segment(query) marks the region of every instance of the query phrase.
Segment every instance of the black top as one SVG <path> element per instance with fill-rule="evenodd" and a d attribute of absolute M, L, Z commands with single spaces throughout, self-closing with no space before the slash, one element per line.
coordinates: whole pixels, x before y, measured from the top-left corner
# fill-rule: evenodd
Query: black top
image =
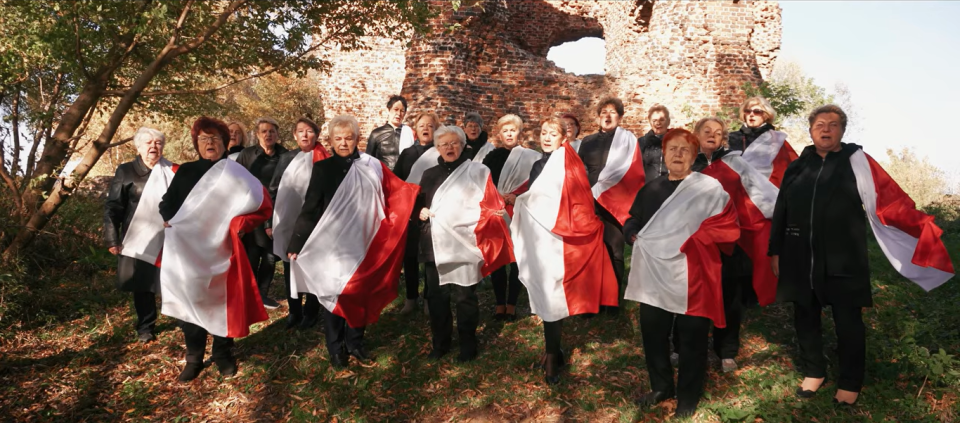
<path fill-rule="evenodd" d="M 276 208 L 276 199 L 279 187 L 283 174 L 289 165 L 301 151 L 299 148 L 297 149 L 288 151 L 280 154 L 273 175 L 267 188 L 272 204 L 274 204 L 274 208 Z M 264 224 L 265 228 L 272 228 L 272 219 L 268 219 Z"/>
<path fill-rule="evenodd" d="M 532 186 L 534 182 L 539 176 L 548 160 L 552 152 L 546 152 L 548 153 L 543 153 L 543 157 L 537 161 L 532 165 L 528 181 L 528 186 Z"/>
<path fill-rule="evenodd" d="M 110 184 L 104 208 L 103 231 L 103 241 L 108 248 L 121 245 L 139 202 L 144 187 L 151 173 L 151 169 L 147 167 L 138 155 L 133 161 L 119 165 Z"/>
<path fill-rule="evenodd" d="M 499 181 L 502 170 L 512 150 L 503 147 L 499 147 L 489 152 L 484 159 L 482 163 L 490 169 L 492 182 L 493 182 L 495 186 L 498 186 Z"/>
<path fill-rule="evenodd" d="M 461 155 L 466 156 L 466 159 L 473 160 L 479 151 L 488 140 L 488 135 L 486 131 L 481 131 L 478 137 L 474 140 L 467 140 L 467 144 L 464 150 Z"/>
<path fill-rule="evenodd" d="M 629 244 L 634 236 L 644 227 L 663 204 L 674 192 L 683 180 L 670 181 L 667 176 L 662 176 L 644 185 L 638 193 L 629 211 L 630 216 L 625 223 L 623 229 L 625 241 Z"/>
<path fill-rule="evenodd" d="M 182 206 L 184 201 L 195 186 L 207 171 L 214 166 L 217 161 L 222 160 L 213 161 L 202 158 L 196 161 L 185 163 L 180 165 L 171 182 L 159 205 L 160 214 L 164 221 L 168 221 L 173 218 Z"/>
<path fill-rule="evenodd" d="M 307 190 L 303 207 L 296 221 L 290 243 L 287 249 L 288 253 L 299 254 L 307 240 L 315 228 L 345 177 L 347 173 L 356 160 L 360 158 L 359 152 L 355 150 L 351 156 L 345 158 L 335 154 L 329 158 L 314 163 L 310 182 Z"/>
<path fill-rule="evenodd" d="M 394 174 L 404 181 L 408 178 L 413 166 L 422 154 L 434 146 L 433 142 L 431 142 L 426 145 L 421 145 L 417 143 L 401 152 L 394 169 L 393 170 Z"/>
<path fill-rule="evenodd" d="M 388 123 L 373 130 L 369 136 L 366 150 L 366 154 L 373 156 L 382 162 L 392 171 L 396 164 L 400 153 L 399 149 L 400 147 L 399 143 L 402 129 L 402 127 L 395 127 Z"/>
<path fill-rule="evenodd" d="M 421 209 L 431 207 L 434 196 L 438 189 L 446 180 L 459 166 L 467 161 L 467 157 L 462 154 L 454 162 L 445 162 L 442 157 L 438 158 L 439 165 L 431 168 L 425 171 L 421 180 L 421 190 L 417 197 L 417 201 L 414 210 L 414 214 L 420 226 L 419 249 L 419 260 L 425 263 L 434 261 L 434 257 L 432 243 L 432 235 L 430 221 L 419 221 L 419 214 Z"/>
<path fill-rule="evenodd" d="M 228 155 L 241 152 L 246 148 L 241 145 L 236 145 L 234 146 L 229 148 L 226 153 Z"/>
<path fill-rule="evenodd" d="M 712 153 L 710 161 L 708 162 L 705 153 L 699 152 L 695 161 L 691 167 L 692 170 L 696 172 L 701 172 L 708 166 L 713 162 L 719 160 L 726 155 L 731 151 L 723 147 L 720 147 Z"/>
<path fill-rule="evenodd" d="M 737 131 L 733 132 L 728 135 L 728 145 L 730 150 L 736 150 L 743 151 L 762 134 L 770 130 L 776 129 L 772 125 L 766 123 L 756 128 L 751 128 L 744 125 Z"/>
<path fill-rule="evenodd" d="M 600 173 L 605 166 L 610 148 L 615 134 L 615 130 L 607 132 L 599 132 L 585 137 L 582 142 L 578 153 L 584 164 L 587 174 L 588 181 L 591 187 L 597 183 Z"/>
<path fill-rule="evenodd" d="M 645 182 L 649 183 L 658 177 L 666 175 L 668 171 L 664 162 L 662 151 L 662 135 L 655 134 L 653 130 L 651 130 L 637 140 L 641 151 L 645 175 Z"/>
<path fill-rule="evenodd" d="M 261 182 L 264 187 L 268 187 L 270 183 L 278 164 L 280 156 L 289 151 L 278 142 L 274 147 L 274 155 L 268 156 L 261 146 L 257 145 L 245 148 L 237 158 L 237 162 L 249 170 Z"/>

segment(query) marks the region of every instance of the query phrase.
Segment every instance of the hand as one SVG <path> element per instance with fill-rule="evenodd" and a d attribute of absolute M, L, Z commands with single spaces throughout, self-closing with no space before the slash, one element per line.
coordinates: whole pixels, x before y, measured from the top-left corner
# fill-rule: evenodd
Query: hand
<path fill-rule="evenodd" d="M 629 241 L 631 245 L 635 244 L 637 237 L 637 235 L 632 235 Z"/>
<path fill-rule="evenodd" d="M 294 253 L 288 253 L 287 255 L 290 260 L 296 260 L 298 256 L 298 254 Z"/>
<path fill-rule="evenodd" d="M 168 228 L 173 227 L 166 221 L 164 221 L 163 226 L 166 228 Z"/>
<path fill-rule="evenodd" d="M 266 235 L 270 238 L 273 239 L 273 233 L 272 228 L 266 228 L 265 231 Z"/>
<path fill-rule="evenodd" d="M 770 260 L 772 270 L 774 274 L 778 279 L 779 277 L 779 256 L 777 255 L 773 255 L 775 256 L 771 256 L 771 262 Z"/>
<path fill-rule="evenodd" d="M 496 211 L 493 213 L 497 216 L 501 217 L 505 215 L 506 213 L 507 212 L 503 209 Z"/>
<path fill-rule="evenodd" d="M 517 195 L 511 194 L 507 194 L 503 196 L 504 202 L 509 205 L 514 205 L 516 200 Z"/>
<path fill-rule="evenodd" d="M 426 221 L 431 217 L 435 217 L 435 213 L 434 215 L 428 208 L 423 208 L 420 213 L 419 217 L 421 221 Z"/>
<path fill-rule="evenodd" d="M 114 255 L 119 255 L 122 250 L 122 246 L 112 246 L 114 247 L 109 247 L 109 252 Z"/>

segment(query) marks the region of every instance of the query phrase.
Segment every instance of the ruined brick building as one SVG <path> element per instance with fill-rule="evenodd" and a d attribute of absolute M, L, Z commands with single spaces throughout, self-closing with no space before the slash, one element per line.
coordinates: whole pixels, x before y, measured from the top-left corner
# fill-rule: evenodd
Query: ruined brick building
<path fill-rule="evenodd" d="M 443 13 L 431 21 L 432 33 L 404 41 L 370 40 L 370 50 L 350 52 L 329 51 L 335 67 L 320 80 L 327 117 L 349 112 L 360 119 L 363 137 L 385 121 L 384 104 L 389 95 L 401 92 L 410 102 L 408 121 L 422 111 L 436 111 L 447 124 L 459 124 L 467 111 L 479 111 L 489 132 L 497 118 L 507 113 L 519 114 L 532 129 L 543 117 L 569 111 L 581 117 L 584 135 L 596 131 L 594 105 L 601 96 L 612 94 L 624 100 L 626 112 L 622 125 L 638 134 L 648 129 L 644 111 L 657 102 L 670 107 L 675 127 L 716 112 L 722 107 L 739 105 L 744 95 L 741 89 L 744 82 L 760 82 L 771 70 L 780 48 L 781 25 L 780 8 L 777 2 L 741 0 L 686 2 L 645 0 L 609 1 L 484 0 L 453 12 L 449 2 L 434 1 Z M 605 75 L 578 76 L 564 71 L 546 58 L 549 48 L 586 37 L 602 37 L 606 44 Z"/>

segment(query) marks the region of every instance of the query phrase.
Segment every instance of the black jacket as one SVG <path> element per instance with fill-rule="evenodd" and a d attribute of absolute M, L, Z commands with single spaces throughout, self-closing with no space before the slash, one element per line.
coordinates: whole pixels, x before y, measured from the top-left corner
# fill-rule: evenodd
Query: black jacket
<path fill-rule="evenodd" d="M 160 214 L 164 221 L 168 221 L 174 217 L 181 207 L 184 201 L 195 186 L 207 171 L 214 166 L 217 161 L 213 161 L 202 158 L 196 161 L 185 163 L 180 165 L 160 203 L 159 208 Z"/>
<path fill-rule="evenodd" d="M 434 146 L 433 141 L 426 145 L 421 145 L 417 143 L 401 152 L 394 169 L 393 170 L 394 174 L 404 181 L 408 178 L 412 167 L 424 152 L 425 152 Z"/>
<path fill-rule="evenodd" d="M 268 156 L 259 144 L 249 147 L 243 149 L 237 158 L 237 162 L 246 168 L 268 189 L 277 170 L 282 156 L 289 151 L 278 142 L 275 145 L 274 156 Z M 266 235 L 265 229 L 272 227 L 272 219 L 268 219 L 268 221 L 254 229 L 251 233 L 244 236 L 244 243 L 252 242 L 261 247 L 272 251 L 272 239 Z"/>
<path fill-rule="evenodd" d="M 662 176 L 644 185 L 637 194 L 629 211 L 630 216 L 625 222 L 622 230 L 625 242 L 631 245 L 631 238 L 635 235 L 645 226 L 666 200 L 670 197 L 683 180 L 670 181 L 666 176 Z"/>
<path fill-rule="evenodd" d="M 775 128 L 772 125 L 765 123 L 757 128 L 750 128 L 744 125 L 737 131 L 731 132 L 728 136 L 728 148 L 731 150 L 736 150 L 743 151 L 762 134 Z"/>
<path fill-rule="evenodd" d="M 414 208 L 414 213 L 415 217 L 419 223 L 419 261 L 425 263 L 434 262 L 434 253 L 432 243 L 432 234 L 430 221 L 420 221 L 419 216 L 421 209 L 432 207 L 432 201 L 437 190 L 458 167 L 467 161 L 467 157 L 461 154 L 459 158 L 453 162 L 445 162 L 442 157 L 437 158 L 439 165 L 431 168 L 425 171 L 421 180 L 421 189 Z"/>
<path fill-rule="evenodd" d="M 488 153 L 481 163 L 490 169 L 492 182 L 498 187 L 500 176 L 504 165 L 512 151 L 502 147 L 498 147 Z"/>
<path fill-rule="evenodd" d="M 844 142 L 840 152 L 830 152 L 824 159 L 820 157 L 813 146 L 806 147 L 798 159 L 789 165 L 785 173 L 773 216 L 769 249 L 769 255 L 779 255 L 779 269 L 778 300 L 808 304 L 814 292 L 821 304 L 854 307 L 872 306 L 872 300 L 867 249 L 867 221 L 849 157 L 862 147 Z"/>
<path fill-rule="evenodd" d="M 241 145 L 236 145 L 230 148 L 229 148 L 225 154 L 228 155 L 241 152 L 246 148 Z"/>
<path fill-rule="evenodd" d="M 366 154 L 373 156 L 382 162 L 392 171 L 396 164 L 399 157 L 400 140 L 401 128 L 396 128 L 388 123 L 373 130 L 369 136 L 366 150 Z"/>
<path fill-rule="evenodd" d="M 318 162 L 314 163 L 311 177 L 306 194 L 304 204 L 294 226 L 292 237 L 286 252 L 299 254 L 307 240 L 315 228 L 340 186 L 349 170 L 356 160 L 360 158 L 359 152 L 354 151 L 353 155 L 346 158 L 336 155 Z"/>
<path fill-rule="evenodd" d="M 691 168 L 695 172 L 702 172 L 710 164 L 715 161 L 719 160 L 730 152 L 731 150 L 725 149 L 727 148 L 720 147 L 712 153 L 712 157 L 708 163 L 705 153 L 699 152 Z"/>
<path fill-rule="evenodd" d="M 548 153 L 543 153 L 543 157 L 537 161 L 532 165 L 528 181 L 528 186 L 532 186 L 534 182 L 539 176 L 548 160 L 552 152 L 546 152 Z"/>
<path fill-rule="evenodd" d="M 663 160 L 662 147 L 662 135 L 657 135 L 651 130 L 637 140 L 641 151 L 645 175 L 645 182 L 649 183 L 658 177 L 666 175 L 668 171 Z"/>
<path fill-rule="evenodd" d="M 273 175 L 267 188 L 272 204 L 276 205 L 276 199 L 279 187 L 283 174 L 289 165 L 293 160 L 301 151 L 300 149 L 294 149 L 281 154 L 277 162 Z M 265 223 L 265 228 L 272 228 L 272 219 L 268 219 Z"/>
<path fill-rule="evenodd" d="M 466 147 L 462 153 L 468 160 L 473 160 L 481 147 L 488 141 L 488 135 L 486 131 L 481 131 L 477 139 L 473 140 L 468 139 Z"/>
<path fill-rule="evenodd" d="M 144 187 L 151 173 L 151 169 L 147 168 L 141 158 L 138 156 L 132 161 L 119 165 L 111 182 L 104 208 L 103 231 L 103 240 L 106 247 L 112 247 L 121 245 L 139 202 Z"/>

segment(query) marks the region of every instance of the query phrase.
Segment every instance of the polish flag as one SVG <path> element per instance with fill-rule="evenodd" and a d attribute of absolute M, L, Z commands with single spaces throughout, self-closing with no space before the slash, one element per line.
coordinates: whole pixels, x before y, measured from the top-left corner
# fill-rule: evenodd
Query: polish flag
<path fill-rule="evenodd" d="M 642 153 L 638 147 L 637 138 L 632 132 L 617 126 L 604 168 L 601 171 L 597 182 L 592 188 L 593 196 L 602 207 L 608 211 L 618 220 L 621 225 L 630 217 L 629 210 L 637 194 L 644 184 L 645 180 L 642 158 Z"/>
<path fill-rule="evenodd" d="M 165 252 L 161 269 L 162 314 L 202 327 L 214 335 L 232 338 L 248 336 L 250 325 L 268 319 L 240 234 L 250 232 L 270 218 L 273 207 L 266 189 L 247 169 L 231 160 L 220 160 L 198 181 L 175 216 L 168 222 L 170 227 L 165 229 L 163 248 Z"/>
<path fill-rule="evenodd" d="M 527 192 L 517 198 L 511 230 L 519 271 L 519 279 L 526 287 L 529 295 L 532 311 L 545 321 L 552 322 L 573 315 L 598 312 L 601 305 L 614 306 L 618 304 L 618 285 L 609 256 L 603 243 L 603 226 L 594 209 L 594 201 L 584 166 L 573 146 L 568 143 L 551 154 L 540 175 Z"/>
<path fill-rule="evenodd" d="M 291 262 L 292 277 L 306 289 L 302 291 L 316 295 L 327 310 L 346 319 L 348 325 L 355 328 L 364 327 L 377 321 L 383 309 L 397 297 L 398 280 L 407 236 L 407 225 L 419 187 L 401 181 L 382 162 L 361 152 L 360 157 L 353 163 L 297 258 Z"/>
<path fill-rule="evenodd" d="M 482 163 L 486 156 L 492 151 L 496 148 L 493 144 L 489 142 L 485 142 L 483 146 L 479 149 L 472 160 L 477 163 Z"/>
<path fill-rule="evenodd" d="M 725 320 L 722 294 L 720 248 L 739 240 L 740 233 L 735 206 L 719 182 L 713 178 L 697 172 L 687 176 L 637 235 L 634 245 L 625 299 L 651 305 L 673 313 L 710 318 L 716 327 L 725 328 Z"/>
<path fill-rule="evenodd" d="M 159 162 L 154 166 L 141 194 L 138 204 L 122 242 L 121 255 L 137 259 L 159 267 L 161 263 L 161 256 L 164 239 L 164 231 L 163 220 L 158 211 L 159 205 L 171 182 L 175 173 L 180 168 L 178 164 L 173 163 L 162 157 Z"/>
<path fill-rule="evenodd" d="M 290 261 L 287 257 L 287 248 L 292 237 L 295 223 L 303 206 L 307 189 L 312 175 L 313 164 L 331 156 L 321 144 L 317 143 L 311 152 L 299 152 L 289 164 L 281 177 L 275 200 L 272 225 L 273 239 L 273 253 L 284 261 Z M 291 292 L 300 292 L 293 289 Z"/>
<path fill-rule="evenodd" d="M 434 256 L 441 285 L 450 284 L 472 286 L 497 269 L 515 261 L 508 228 L 503 218 L 494 213 L 504 209 L 505 205 L 490 176 L 490 170 L 479 162 L 467 161 L 457 167 L 438 188 L 429 207 L 433 216 L 430 220 Z"/>
<path fill-rule="evenodd" d="M 542 157 L 541 153 L 520 146 L 516 146 L 511 150 L 509 155 L 502 168 L 497 186 L 499 193 L 503 196 L 508 194 L 519 195 L 528 190 L 528 181 L 531 169 L 534 163 Z M 514 205 L 505 205 L 506 212 L 505 219 L 508 225 L 513 215 Z"/>
<path fill-rule="evenodd" d="M 917 284 L 927 291 L 934 289 L 953 277 L 955 271 L 947 250 L 941 239 L 942 231 L 934 222 L 934 217 L 917 210 L 914 202 L 872 157 L 859 150 L 850 157 L 852 167 L 857 181 L 857 187 L 873 232 L 879 245 L 890 262 L 899 273 Z"/>
<path fill-rule="evenodd" d="M 398 152 L 401 152 L 407 148 L 411 147 L 416 142 L 414 132 L 410 126 L 404 124 L 401 127 L 401 132 L 399 140 L 399 148 Z"/>
<path fill-rule="evenodd" d="M 731 151 L 705 168 L 702 173 L 718 180 L 735 205 L 740 227 L 740 238 L 737 243 L 752 261 L 752 284 L 760 305 L 765 306 L 771 304 L 775 301 L 778 280 L 772 270 L 767 250 L 770 234 L 772 217 L 779 190 L 763 175 L 744 160 L 737 151 Z"/>
<path fill-rule="evenodd" d="M 427 150 L 416 160 L 412 166 L 409 174 L 406 179 L 406 182 L 417 185 L 419 185 L 422 178 L 423 173 L 427 170 L 438 165 L 440 156 L 438 150 L 434 147 Z"/>
<path fill-rule="evenodd" d="M 791 146 L 786 141 L 786 134 L 780 131 L 768 130 L 762 134 L 743 151 L 742 158 L 766 177 L 779 189 L 784 173 L 789 164 L 799 157 Z"/>

